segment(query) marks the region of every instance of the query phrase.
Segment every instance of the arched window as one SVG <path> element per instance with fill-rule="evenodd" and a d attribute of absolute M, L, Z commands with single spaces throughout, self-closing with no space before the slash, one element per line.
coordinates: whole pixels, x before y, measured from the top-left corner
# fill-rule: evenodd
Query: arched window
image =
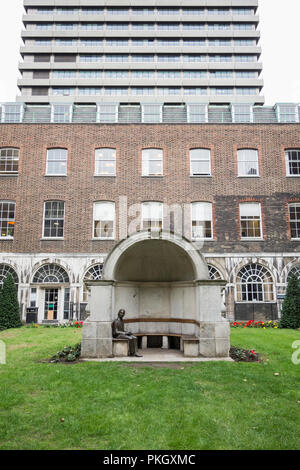
<path fill-rule="evenodd" d="M 3 284 L 4 281 L 8 274 L 12 274 L 11 275 L 13 278 L 16 285 L 18 285 L 19 282 L 17 274 L 14 269 L 10 266 L 6 264 L 0 264 L 0 289 L 2 288 Z"/>
<path fill-rule="evenodd" d="M 163 175 L 163 152 L 161 149 L 153 148 L 142 149 L 142 176 L 159 176 Z"/>
<path fill-rule="evenodd" d="M 19 149 L 13 148 L 1 148 L 0 151 L 0 174 L 17 174 L 18 172 L 19 158 Z"/>
<path fill-rule="evenodd" d="M 43 238 L 63 238 L 64 234 L 64 227 L 65 207 L 65 203 L 62 201 L 48 201 L 44 203 L 44 210 L 43 233 Z"/>
<path fill-rule="evenodd" d="M 291 238 L 294 239 L 300 239 L 300 203 L 291 203 L 293 204 L 289 204 L 289 218 L 290 226 Z"/>
<path fill-rule="evenodd" d="M 14 201 L 0 201 L 0 238 L 8 238 L 12 239 L 14 235 L 15 220 L 16 204 Z"/>
<path fill-rule="evenodd" d="M 209 276 L 210 280 L 222 280 L 223 278 L 220 272 L 213 266 L 209 264 L 208 263 Z"/>
<path fill-rule="evenodd" d="M 116 176 L 116 148 L 99 148 L 95 150 L 95 176 Z"/>
<path fill-rule="evenodd" d="M 158 230 L 162 229 L 163 225 L 163 204 L 159 202 L 143 202 L 142 205 L 142 230 Z"/>
<path fill-rule="evenodd" d="M 298 265 L 294 267 L 289 271 L 287 279 L 287 283 L 288 282 L 290 277 L 291 277 L 292 274 L 295 274 L 300 281 L 300 265 Z"/>
<path fill-rule="evenodd" d="M 272 277 L 270 273 L 266 268 L 259 264 L 250 264 L 243 267 L 239 272 L 237 276 L 236 288 L 237 290 L 237 302 L 270 302 L 274 300 L 274 290 L 273 281 Z"/>
<path fill-rule="evenodd" d="M 94 203 L 94 213 L 93 217 L 94 221 L 93 234 L 94 238 L 104 239 L 106 238 L 110 239 L 114 239 L 115 235 L 115 202 L 103 201 Z"/>
<path fill-rule="evenodd" d="M 289 176 L 300 176 L 300 149 L 290 149 L 285 151 L 286 171 L 286 175 Z"/>
<path fill-rule="evenodd" d="M 238 176 L 246 176 L 248 177 L 259 176 L 258 155 L 258 151 L 254 149 L 241 149 L 237 151 L 238 159 Z"/>
<path fill-rule="evenodd" d="M 54 176 L 65 176 L 67 173 L 67 162 L 68 154 L 67 149 L 61 148 L 53 148 L 47 150 L 47 160 L 46 173 L 49 177 L 49 175 Z"/>
<path fill-rule="evenodd" d="M 211 163 L 210 150 L 201 148 L 190 149 L 190 172 L 191 176 L 211 176 Z"/>
<path fill-rule="evenodd" d="M 87 270 L 87 271 L 84 277 L 84 281 L 86 281 L 93 280 L 101 280 L 102 278 L 102 276 L 103 264 L 97 264 L 92 266 Z M 87 289 L 85 283 L 85 282 L 83 284 L 83 302 L 87 302 Z"/>
<path fill-rule="evenodd" d="M 33 278 L 33 283 L 69 283 L 69 277 L 65 270 L 60 266 L 56 264 L 52 263 L 54 264 L 46 264 L 40 267 L 35 274 Z"/>
<path fill-rule="evenodd" d="M 191 204 L 191 227 L 192 239 L 196 240 L 197 239 L 213 239 L 213 224 L 212 207 L 212 203 L 206 202 L 195 202 Z"/>
<path fill-rule="evenodd" d="M 261 207 L 260 203 L 251 202 L 249 203 L 240 203 L 239 207 L 240 209 L 240 222 L 241 238 L 251 239 L 252 238 L 262 238 L 262 224 Z"/>

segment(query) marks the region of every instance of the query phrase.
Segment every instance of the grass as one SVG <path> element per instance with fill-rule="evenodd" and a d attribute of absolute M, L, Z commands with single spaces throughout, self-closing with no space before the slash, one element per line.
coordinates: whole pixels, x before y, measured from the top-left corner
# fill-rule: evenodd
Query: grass
<path fill-rule="evenodd" d="M 263 330 L 241 329 L 231 330 L 231 340 L 232 344 L 262 353 L 266 359 L 260 363 L 229 363 L 225 362 L 203 363 L 192 365 L 182 364 L 177 368 L 134 367 L 118 363 L 98 363 L 52 364 L 39 362 L 48 358 L 66 345 L 72 345 L 80 341 L 81 331 L 71 328 L 23 328 L 0 332 L 0 339 L 7 344 L 7 365 L 0 365 L 0 449 L 112 449 L 145 450 L 160 449 L 298 449 L 300 430 L 300 365 L 294 365 L 291 361 L 293 341 L 300 340 L 300 332 L 288 330 Z"/>

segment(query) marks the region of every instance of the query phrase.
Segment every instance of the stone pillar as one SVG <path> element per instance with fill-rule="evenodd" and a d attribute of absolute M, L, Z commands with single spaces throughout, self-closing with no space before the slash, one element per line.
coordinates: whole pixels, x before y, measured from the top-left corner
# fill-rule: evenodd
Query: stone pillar
<path fill-rule="evenodd" d="M 142 336 L 142 349 L 147 349 L 147 336 Z"/>
<path fill-rule="evenodd" d="M 230 345 L 229 338 L 230 334 L 229 323 L 222 315 L 222 290 L 225 285 L 225 281 L 198 281 L 196 289 L 197 289 L 197 319 L 200 325 L 199 330 L 199 352 L 200 356 L 209 357 L 228 357 Z"/>
<path fill-rule="evenodd" d="M 114 294 L 114 287 L 112 282 L 98 281 L 92 281 L 87 283 L 89 290 L 89 297 L 87 310 L 90 314 L 84 323 L 82 335 L 82 347 L 81 356 L 87 358 L 95 358 L 112 357 L 113 353 L 112 346 L 112 331 L 111 324 L 113 320 Z"/>
<path fill-rule="evenodd" d="M 168 349 L 168 338 L 167 336 L 163 336 L 162 339 L 162 349 Z"/>

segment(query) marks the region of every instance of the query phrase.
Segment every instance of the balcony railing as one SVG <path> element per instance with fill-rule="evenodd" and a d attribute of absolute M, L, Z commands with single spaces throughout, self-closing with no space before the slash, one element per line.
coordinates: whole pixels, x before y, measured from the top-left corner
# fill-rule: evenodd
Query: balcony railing
<path fill-rule="evenodd" d="M 86 105 L 61 103 L 36 105 L 20 103 L 0 103 L 0 123 L 27 123 L 31 124 L 38 123 L 91 123 L 108 124 L 150 123 L 161 124 L 178 123 L 195 124 L 216 123 L 220 124 L 239 123 L 269 124 L 278 123 L 284 124 L 300 122 L 300 104 L 286 103 L 277 104 L 273 106 L 254 106 L 249 104 L 213 105 L 200 103 L 188 104 L 159 104 L 155 103 L 139 104 L 101 103 Z"/>

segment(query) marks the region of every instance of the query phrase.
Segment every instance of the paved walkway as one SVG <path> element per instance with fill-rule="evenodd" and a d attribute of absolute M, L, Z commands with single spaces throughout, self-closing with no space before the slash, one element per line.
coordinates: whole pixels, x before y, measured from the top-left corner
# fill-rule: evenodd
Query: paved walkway
<path fill-rule="evenodd" d="M 169 350 L 158 348 L 147 348 L 149 349 L 139 350 L 139 353 L 143 355 L 143 357 L 138 357 L 130 356 L 124 357 L 102 358 L 98 358 L 82 359 L 82 361 L 93 362 L 133 362 L 137 363 L 168 362 L 200 362 L 221 361 L 234 362 L 231 358 L 227 357 L 223 358 L 218 357 L 216 358 L 194 357 L 184 357 L 182 352 L 177 350 Z"/>

